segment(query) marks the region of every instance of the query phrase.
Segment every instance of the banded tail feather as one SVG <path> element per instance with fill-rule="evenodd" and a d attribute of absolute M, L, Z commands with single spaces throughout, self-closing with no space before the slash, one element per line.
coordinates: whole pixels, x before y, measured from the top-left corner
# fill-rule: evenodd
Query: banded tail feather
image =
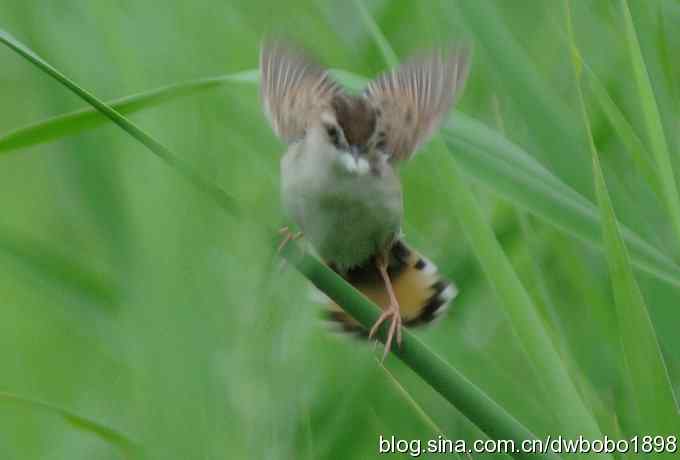
<path fill-rule="evenodd" d="M 457 294 L 457 289 L 454 283 L 443 278 L 434 264 L 416 251 L 410 248 L 402 241 L 398 240 L 391 249 L 388 271 L 399 304 L 404 326 L 411 327 L 429 323 L 438 318 L 445 312 L 449 304 Z M 388 295 L 374 259 L 370 259 L 367 263 L 349 270 L 345 273 L 341 273 L 331 263 L 330 267 L 377 305 L 384 309 L 389 305 Z M 330 299 L 326 318 L 345 332 L 366 337 L 369 332 Z"/>

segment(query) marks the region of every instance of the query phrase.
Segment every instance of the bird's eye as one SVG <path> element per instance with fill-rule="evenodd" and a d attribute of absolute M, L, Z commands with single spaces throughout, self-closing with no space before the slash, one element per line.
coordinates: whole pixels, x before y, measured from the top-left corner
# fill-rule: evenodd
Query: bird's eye
<path fill-rule="evenodd" d="M 338 147 L 340 142 L 340 137 L 338 129 L 335 126 L 331 125 L 325 125 L 325 127 L 328 137 L 330 141 L 334 146 Z"/>

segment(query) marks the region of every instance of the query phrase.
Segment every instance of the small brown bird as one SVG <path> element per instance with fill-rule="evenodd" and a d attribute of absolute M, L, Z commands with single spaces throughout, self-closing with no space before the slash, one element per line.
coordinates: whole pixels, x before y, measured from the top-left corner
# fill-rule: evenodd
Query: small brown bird
<path fill-rule="evenodd" d="M 330 77 L 327 71 L 299 49 L 280 42 L 268 42 L 263 45 L 260 58 L 261 88 L 264 110 L 275 132 L 289 146 L 281 162 L 283 205 L 290 218 L 300 227 L 306 239 L 329 266 L 384 310 L 369 332 L 370 339 L 384 321 L 391 320 L 384 353 L 389 351 L 394 339 L 401 344 L 401 327 L 426 323 L 438 316 L 457 293 L 455 286 L 441 277 L 433 264 L 404 243 L 401 232 L 403 210 L 401 184 L 396 169 L 400 163 L 410 158 L 424 142 L 429 139 L 460 93 L 468 73 L 467 51 L 461 49 L 441 50 L 413 57 L 398 68 L 373 80 L 360 95 L 350 94 Z M 363 331 L 362 327 L 335 304 L 331 304 L 330 316 L 348 331 Z M 284 243 L 293 236 L 289 232 Z"/>

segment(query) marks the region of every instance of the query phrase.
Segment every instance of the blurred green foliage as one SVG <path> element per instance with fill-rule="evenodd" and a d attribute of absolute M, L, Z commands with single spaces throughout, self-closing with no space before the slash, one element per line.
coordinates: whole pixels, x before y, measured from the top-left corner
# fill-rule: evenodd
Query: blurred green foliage
<path fill-rule="evenodd" d="M 140 443 L 149 458 L 340 459 L 377 457 L 378 434 L 427 439 L 441 431 L 449 437 L 479 438 L 479 430 L 397 360 L 388 359 L 386 366 L 431 420 L 426 420 L 376 362 L 373 346 L 330 334 L 319 319 L 320 307 L 309 299 L 307 282 L 292 270 L 279 271 L 268 236 L 217 210 L 215 205 L 114 125 L 105 125 L 90 132 L 0 155 L 0 391 L 50 403 L 115 430 Z M 108 100 L 187 80 L 256 68 L 260 38 L 267 34 L 285 34 L 307 45 L 328 65 L 370 77 L 386 68 L 381 51 L 352 2 L 183 2 L 19 2 L 0 0 L 0 25 L 98 97 Z M 557 177 L 594 202 L 592 162 L 577 97 L 564 2 L 443 1 L 401 2 L 365 1 L 366 8 L 399 56 L 432 44 L 464 40 L 474 49 L 472 74 L 458 109 L 495 129 L 530 153 Z M 474 185 L 478 200 L 535 304 L 564 364 L 603 432 L 617 438 L 629 430 L 621 341 L 607 265 L 601 253 L 526 212 L 488 186 Z M 464 239 L 454 200 L 445 192 L 450 180 L 439 166 L 445 154 L 428 147 L 403 169 L 407 237 L 457 283 L 461 292 L 446 319 L 417 333 L 435 350 L 537 434 L 553 434 L 561 415 L 545 409 L 548 398 L 558 398 L 536 373 L 517 334 Z M 278 158 L 283 149 L 260 112 L 256 86 L 236 83 L 169 102 L 132 116 L 133 120 L 237 199 L 243 207 L 276 227 L 282 220 L 278 200 Z M 629 146 L 592 89 L 584 82 L 589 121 L 617 218 L 648 242 L 677 261 L 679 253 L 666 208 Z M 572 1 L 574 40 L 583 59 L 646 148 L 650 148 L 628 50 L 621 2 Z M 52 413 L 0 400 L 0 458 L 98 459 L 121 458 L 115 444 Z M 680 64 L 674 52 L 680 47 L 680 5 L 672 0 L 629 3 L 674 165 L 678 172 Z M 84 106 L 80 100 L 6 48 L 0 48 L 0 134 Z M 676 393 L 680 388 L 679 289 L 638 270 L 637 275 Z"/>

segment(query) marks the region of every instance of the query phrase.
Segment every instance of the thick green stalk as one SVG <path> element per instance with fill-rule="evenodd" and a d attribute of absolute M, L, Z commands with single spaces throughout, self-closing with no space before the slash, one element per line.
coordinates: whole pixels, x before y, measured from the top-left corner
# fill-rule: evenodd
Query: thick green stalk
<path fill-rule="evenodd" d="M 403 330 L 403 345 L 392 352 L 444 397 L 455 406 L 492 439 L 511 439 L 515 441 L 518 448 L 523 440 L 536 438 L 533 434 L 487 395 L 452 366 L 437 355 L 408 330 Z M 283 255 L 306 277 L 318 288 L 340 305 L 354 318 L 366 327 L 370 327 L 378 317 L 379 309 L 362 295 L 316 259 L 308 256 L 300 257 L 301 249 L 295 245 L 291 244 L 284 248 Z M 513 453 L 516 458 L 559 458 L 554 455 Z M 380 329 L 381 341 L 385 339 L 387 324 Z"/>

